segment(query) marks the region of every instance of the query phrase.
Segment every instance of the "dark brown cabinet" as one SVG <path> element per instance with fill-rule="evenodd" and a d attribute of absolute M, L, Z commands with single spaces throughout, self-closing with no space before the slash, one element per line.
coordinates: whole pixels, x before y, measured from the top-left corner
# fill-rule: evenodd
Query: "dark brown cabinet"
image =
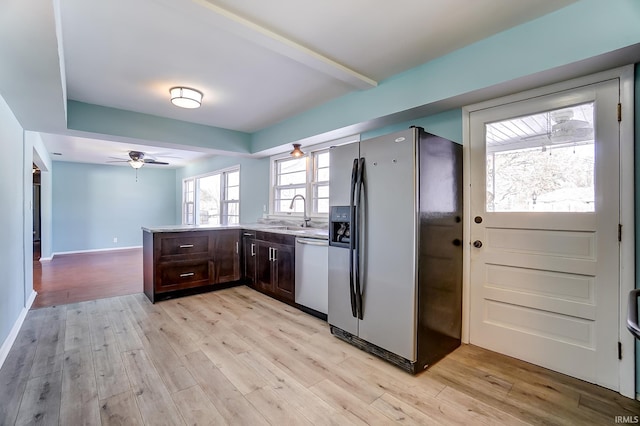
<path fill-rule="evenodd" d="M 256 244 L 255 233 L 251 232 L 243 232 L 243 275 L 245 284 L 255 289 L 256 267 Z"/>
<path fill-rule="evenodd" d="M 252 274 L 246 276 L 247 282 L 252 282 L 255 289 L 292 304 L 295 299 L 295 238 L 291 236 L 264 232 L 255 232 L 255 239 L 245 239 L 245 250 L 249 249 L 249 252 L 245 251 L 245 274 Z"/>
<path fill-rule="evenodd" d="M 193 291 L 211 289 L 216 285 L 230 284 L 241 281 L 240 256 L 240 229 L 221 229 L 217 230 L 173 232 L 143 232 L 143 264 L 144 292 L 152 302 L 174 296 L 188 290 Z"/>
<path fill-rule="evenodd" d="M 212 270 L 211 266 L 212 262 L 208 260 L 196 260 L 192 261 L 168 262 L 161 263 L 157 266 L 155 292 L 159 293 L 206 285 L 211 282 Z"/>
<path fill-rule="evenodd" d="M 295 249 L 295 245 L 276 244 L 272 244 L 272 273 L 273 291 L 280 297 L 293 302 L 295 298 L 295 262 L 294 264 Z"/>
<path fill-rule="evenodd" d="M 215 283 L 224 283 L 241 280 L 240 259 L 240 230 L 220 230 L 212 232 L 211 238 L 213 239 L 213 261 L 215 273 L 214 275 Z"/>
<path fill-rule="evenodd" d="M 164 299 L 227 286 L 244 283 L 255 289 L 287 303 L 295 305 L 295 236 L 261 231 L 245 231 L 241 229 L 215 229 L 209 230 L 166 232 L 143 231 L 143 258 L 144 292 L 152 302 Z"/>

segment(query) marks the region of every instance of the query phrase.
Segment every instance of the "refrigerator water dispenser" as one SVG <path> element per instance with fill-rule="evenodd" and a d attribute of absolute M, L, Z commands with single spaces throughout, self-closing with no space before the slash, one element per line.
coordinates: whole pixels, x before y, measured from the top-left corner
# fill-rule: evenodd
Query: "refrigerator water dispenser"
<path fill-rule="evenodd" d="M 351 221 L 350 206 L 333 206 L 330 208 L 329 227 L 329 245 L 348 248 L 350 241 L 350 223 Z"/>

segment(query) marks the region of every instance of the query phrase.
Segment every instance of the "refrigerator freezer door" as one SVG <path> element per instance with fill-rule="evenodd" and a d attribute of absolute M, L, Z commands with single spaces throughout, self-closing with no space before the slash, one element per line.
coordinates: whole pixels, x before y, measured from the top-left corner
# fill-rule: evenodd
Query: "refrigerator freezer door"
<path fill-rule="evenodd" d="M 334 147 L 330 150 L 330 175 L 329 184 L 330 206 L 342 206 L 349 205 L 350 185 L 353 160 L 359 157 L 359 144 L 358 142 Z"/>
<path fill-rule="evenodd" d="M 352 315 L 349 276 L 349 249 L 340 247 L 329 246 L 328 261 L 329 268 L 328 275 L 329 280 L 328 291 L 328 323 L 348 332 L 354 335 L 358 335 L 358 319 Z"/>
<path fill-rule="evenodd" d="M 363 318 L 359 324 L 358 337 L 412 361 L 416 361 L 416 350 L 417 274 L 416 270 L 417 226 L 417 207 L 416 128 L 402 132 L 363 141 L 360 147 L 361 157 L 365 158 L 365 186 L 363 228 L 361 232 L 364 243 L 361 250 L 362 272 L 364 283 L 362 291 L 363 303 Z"/>
<path fill-rule="evenodd" d="M 356 335 L 358 331 L 358 319 L 352 314 L 349 274 L 350 249 L 343 247 L 329 246 L 329 255 L 328 323 Z M 348 206 L 350 201 L 352 167 L 354 159 L 359 158 L 359 143 L 353 143 L 332 148 L 330 152 L 330 207 L 339 206 Z"/>

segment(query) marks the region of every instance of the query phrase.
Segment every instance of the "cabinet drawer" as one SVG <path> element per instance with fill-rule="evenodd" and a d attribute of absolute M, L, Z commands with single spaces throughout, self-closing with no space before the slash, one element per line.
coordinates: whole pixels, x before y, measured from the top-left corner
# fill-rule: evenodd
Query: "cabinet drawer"
<path fill-rule="evenodd" d="M 156 287 L 154 291 L 159 292 L 169 291 L 200 286 L 209 284 L 211 280 L 212 266 L 212 262 L 206 260 L 202 261 L 172 262 L 157 265 Z"/>
<path fill-rule="evenodd" d="M 175 236 L 162 236 L 158 242 L 160 259 L 165 260 L 172 259 L 172 260 L 209 257 L 209 235 L 205 234 L 191 235 L 187 236 L 183 233 Z"/>

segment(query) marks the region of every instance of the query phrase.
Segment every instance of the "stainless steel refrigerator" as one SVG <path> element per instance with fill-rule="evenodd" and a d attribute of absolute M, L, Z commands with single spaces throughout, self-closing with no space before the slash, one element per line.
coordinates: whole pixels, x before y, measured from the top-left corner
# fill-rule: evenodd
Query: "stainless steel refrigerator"
<path fill-rule="evenodd" d="M 379 356 L 412 373 L 421 371 L 460 345 L 461 327 L 462 267 L 462 146 L 426 132 L 420 128 L 413 127 L 408 130 L 355 143 L 334 147 L 330 151 L 329 286 L 328 321 L 334 335 L 362 349 Z"/>

